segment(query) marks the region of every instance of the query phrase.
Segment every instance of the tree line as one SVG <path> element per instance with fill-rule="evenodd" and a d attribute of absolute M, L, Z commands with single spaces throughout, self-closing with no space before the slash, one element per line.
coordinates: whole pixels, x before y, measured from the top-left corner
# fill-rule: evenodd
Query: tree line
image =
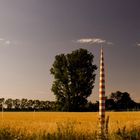
<path fill-rule="evenodd" d="M 63 108 L 60 108 L 58 103 L 56 102 L 58 101 L 46 101 L 26 99 L 13 99 L 9 98 L 9 99 L 0 98 L 0 110 L 9 111 L 63 111 Z M 122 92 L 118 91 L 117 92 L 111 93 L 109 97 L 106 97 L 106 110 L 113 111 L 126 111 L 131 110 L 133 111 L 140 110 L 140 103 L 136 103 L 135 101 L 131 99 L 130 94 L 126 92 Z M 99 103 L 97 100 L 96 103 L 88 102 L 78 111 L 86 111 L 95 112 L 99 110 Z"/>
<path fill-rule="evenodd" d="M 56 102 L 52 101 L 48 101 L 34 100 L 29 99 L 29 100 L 24 98 L 22 99 L 17 99 L 7 98 L 9 99 L 0 98 L 0 109 L 6 111 L 55 111 L 56 109 Z"/>
<path fill-rule="evenodd" d="M 135 102 L 130 96 L 131 95 L 127 92 L 123 92 L 117 91 L 112 93 L 111 93 L 109 97 L 106 97 L 105 105 L 106 109 L 106 110 L 111 111 L 140 111 L 140 103 Z M 95 103 L 88 102 L 87 107 L 86 107 L 88 111 L 98 111 L 99 109 L 99 101 L 95 101 L 97 102 Z"/>

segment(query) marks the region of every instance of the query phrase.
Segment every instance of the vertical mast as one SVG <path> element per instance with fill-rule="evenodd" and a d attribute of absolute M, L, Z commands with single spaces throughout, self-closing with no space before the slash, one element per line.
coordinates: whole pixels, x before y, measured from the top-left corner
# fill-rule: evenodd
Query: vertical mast
<path fill-rule="evenodd" d="M 99 119 L 100 123 L 99 121 L 101 130 L 102 132 L 104 130 L 105 116 L 105 77 L 104 64 L 103 49 L 102 47 L 101 49 L 100 64 L 100 74 L 99 89 Z"/>

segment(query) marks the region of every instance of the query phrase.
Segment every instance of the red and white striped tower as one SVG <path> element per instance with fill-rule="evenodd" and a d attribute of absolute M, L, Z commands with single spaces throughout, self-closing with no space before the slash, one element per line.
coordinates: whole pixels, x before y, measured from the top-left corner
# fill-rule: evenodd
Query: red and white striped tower
<path fill-rule="evenodd" d="M 101 47 L 100 65 L 100 75 L 99 90 L 99 119 L 101 134 L 103 130 L 104 130 L 105 118 L 105 78 L 104 63 L 103 50 Z"/>

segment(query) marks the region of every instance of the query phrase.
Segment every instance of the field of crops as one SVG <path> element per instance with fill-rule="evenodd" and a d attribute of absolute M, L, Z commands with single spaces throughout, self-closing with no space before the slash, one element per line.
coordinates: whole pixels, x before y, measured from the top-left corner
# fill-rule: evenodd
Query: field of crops
<path fill-rule="evenodd" d="M 7 133 L 6 128 L 7 129 L 11 130 L 17 133 L 21 133 L 25 135 L 39 134 L 44 133 L 55 133 L 56 131 L 67 130 L 69 130 L 68 129 L 80 134 L 89 134 L 95 132 L 98 128 L 98 113 L 78 113 L 58 112 L 5 112 L 0 114 L 1 119 L 0 120 L 0 128 L 4 129 L 6 132 L 1 132 L 3 133 Z M 107 112 L 105 116 L 109 116 L 109 125 L 108 130 L 109 128 L 109 133 L 111 133 L 115 131 L 119 128 L 123 128 L 125 125 L 127 130 L 133 127 L 140 127 L 140 112 Z"/>

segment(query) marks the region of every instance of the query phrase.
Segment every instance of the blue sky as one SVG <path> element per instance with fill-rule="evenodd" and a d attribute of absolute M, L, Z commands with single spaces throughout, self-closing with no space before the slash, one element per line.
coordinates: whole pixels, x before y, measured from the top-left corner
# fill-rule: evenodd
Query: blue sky
<path fill-rule="evenodd" d="M 99 67 L 99 62 L 100 48 L 101 44 L 97 43 L 80 43 L 76 40 L 85 39 L 93 39 L 98 38 L 106 41 L 101 45 L 104 47 L 106 80 L 106 95 L 107 95 L 118 90 L 122 91 L 126 91 L 130 93 L 133 99 L 140 102 L 140 62 L 140 7 L 140 0 L 105 0 L 107 1 L 99 0 L 26 0 L 0 0 L 0 62 L 1 66 L 0 71 L 0 96 L 7 98 L 29 98 L 47 100 L 54 100 L 55 98 L 51 91 L 51 87 L 53 80 L 53 78 L 49 71 L 56 55 L 63 53 L 69 53 L 73 50 L 80 48 L 84 48 L 87 49 L 95 55 L 94 63 Z M 93 101 L 98 100 L 99 71 L 97 70 L 97 74 L 95 83 L 95 87 L 89 100 Z M 106 42 L 113 42 L 110 45 Z"/>

